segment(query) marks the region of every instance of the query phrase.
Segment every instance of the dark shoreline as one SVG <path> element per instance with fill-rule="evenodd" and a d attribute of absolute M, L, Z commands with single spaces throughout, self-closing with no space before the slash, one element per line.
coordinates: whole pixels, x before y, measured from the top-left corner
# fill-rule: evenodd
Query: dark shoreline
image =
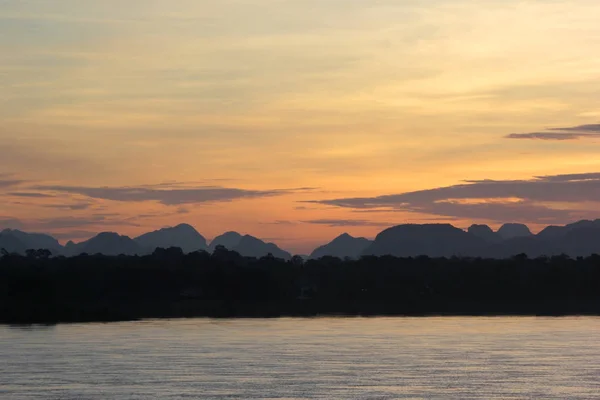
<path fill-rule="evenodd" d="M 366 317 L 499 316 L 600 316 L 600 256 L 572 259 L 565 256 L 530 259 L 523 254 L 510 259 L 365 257 L 358 260 L 342 260 L 330 257 L 304 262 L 297 259 L 286 261 L 270 257 L 258 259 L 243 257 L 234 252 L 211 254 L 201 252 L 184 255 L 179 249 L 159 250 L 150 256 L 89 256 L 42 258 L 7 255 L 0 258 L 0 324 L 43 324 L 126 321 L 167 318 L 227 318 L 338 317 L 343 318 Z"/>
<path fill-rule="evenodd" d="M 572 317 L 600 317 L 600 309 L 562 309 L 557 304 L 555 308 L 550 305 L 539 306 L 537 310 L 529 307 L 524 307 L 520 310 L 468 311 L 451 310 L 443 311 L 414 311 L 410 312 L 378 311 L 374 310 L 368 311 L 347 312 L 341 311 L 319 311 L 315 309 L 308 310 L 300 305 L 294 311 L 270 312 L 265 312 L 264 308 L 251 309 L 242 306 L 235 311 L 226 306 L 209 310 L 205 308 L 199 310 L 189 309 L 181 312 L 181 304 L 171 304 L 177 310 L 167 311 L 162 307 L 162 312 L 158 312 L 161 308 L 149 305 L 146 311 L 139 310 L 128 312 L 126 307 L 118 307 L 113 310 L 105 310 L 101 311 L 88 309 L 79 309 L 75 312 L 69 307 L 58 309 L 38 309 L 32 313 L 28 310 L 18 316 L 5 313 L 5 308 L 0 316 L 0 325 L 49 325 L 79 323 L 102 323 L 168 319 L 193 319 L 198 318 L 221 319 L 243 319 L 316 318 L 383 318 L 387 317 L 402 318 L 468 317 L 547 317 L 551 318 Z"/>
<path fill-rule="evenodd" d="M 69 324 L 86 324 L 105 323 L 136 322 L 158 320 L 178 320 L 201 319 L 228 320 L 248 320 L 271 319 L 297 318 L 302 319 L 335 318 L 346 319 L 363 318 L 367 319 L 386 318 L 452 318 L 456 317 L 489 318 L 500 318 L 504 317 L 525 318 L 557 318 L 580 317 L 600 317 L 600 312 L 531 313 L 435 313 L 413 314 L 357 314 L 327 313 L 311 315 L 301 314 L 269 315 L 241 315 L 233 316 L 211 315 L 191 315 L 151 316 L 108 319 L 72 319 L 50 320 L 20 320 L 22 319 L 0 321 L 0 326 L 51 326 Z"/>

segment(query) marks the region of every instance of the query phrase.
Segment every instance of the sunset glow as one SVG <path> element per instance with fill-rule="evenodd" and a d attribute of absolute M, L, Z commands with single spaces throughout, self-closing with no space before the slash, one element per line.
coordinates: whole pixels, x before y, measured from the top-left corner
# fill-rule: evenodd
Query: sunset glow
<path fill-rule="evenodd" d="M 464 0 L 401 1 L 335 0 L 171 0 L 86 1 L 78 0 L 0 1 L 0 227 L 50 233 L 62 241 L 86 239 L 103 230 L 133 235 L 186 221 L 209 239 L 231 229 L 272 241 L 291 252 L 306 253 L 343 232 L 371 238 L 386 227 L 402 223 L 449 222 L 458 227 L 484 222 L 495 228 L 505 222 L 525 222 L 534 231 L 546 225 L 600 217 L 600 2 L 593 0 L 564 1 Z"/>

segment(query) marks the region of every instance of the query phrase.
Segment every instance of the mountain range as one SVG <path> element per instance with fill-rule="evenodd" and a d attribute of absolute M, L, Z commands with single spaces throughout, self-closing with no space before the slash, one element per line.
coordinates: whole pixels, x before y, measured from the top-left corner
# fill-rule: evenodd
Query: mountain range
<path fill-rule="evenodd" d="M 362 237 L 356 238 L 346 233 L 344 233 L 329 243 L 317 248 L 311 253 L 310 258 L 317 259 L 326 256 L 330 256 L 337 257 L 342 259 L 347 257 L 354 258 L 360 257 L 363 253 L 373 242 L 370 240 Z"/>
<path fill-rule="evenodd" d="M 315 249 L 309 257 L 316 259 L 326 256 L 354 259 L 371 255 L 378 256 L 389 255 L 405 257 L 414 256 L 446 257 L 457 256 L 503 258 L 525 253 L 530 257 L 566 254 L 572 257 L 600 254 L 600 219 L 580 221 L 563 226 L 549 226 L 534 235 L 526 225 L 511 223 L 506 224 L 496 231 L 485 225 L 473 225 L 465 230 L 446 224 L 404 224 L 385 229 L 372 240 L 352 236 L 346 233 Z M 213 239 L 210 243 L 191 225 L 181 224 L 174 227 L 160 229 L 134 238 L 111 232 L 103 232 L 86 241 L 76 243 L 69 241 L 64 247 L 50 235 L 7 229 L 0 231 L 0 248 L 10 252 L 23 254 L 28 249 L 47 249 L 56 255 L 72 256 L 81 254 L 130 255 L 150 254 L 157 248 L 180 247 L 184 252 L 205 251 L 213 252 L 219 245 L 247 257 L 261 257 L 269 254 L 287 260 L 291 258 L 291 254 L 277 246 L 250 235 L 245 235 L 235 232 L 227 232 Z"/>
<path fill-rule="evenodd" d="M 157 248 L 179 247 L 186 253 L 197 251 L 214 251 L 216 247 L 220 245 L 248 257 L 261 257 L 270 254 L 278 258 L 291 259 L 291 254 L 281 249 L 275 244 L 265 242 L 253 236 L 240 234 L 236 232 L 229 232 L 217 237 L 208 245 L 206 240 L 195 228 L 187 224 L 181 224 L 174 227 L 164 228 L 132 238 L 113 232 L 103 232 L 85 241 L 77 243 L 70 241 L 63 247 L 54 237 L 44 234 L 28 233 L 17 230 L 6 229 L 0 232 L 0 248 L 12 253 L 24 254 L 28 249 L 48 249 L 55 255 L 73 256 L 81 254 L 128 255 L 139 255 L 150 254 Z"/>

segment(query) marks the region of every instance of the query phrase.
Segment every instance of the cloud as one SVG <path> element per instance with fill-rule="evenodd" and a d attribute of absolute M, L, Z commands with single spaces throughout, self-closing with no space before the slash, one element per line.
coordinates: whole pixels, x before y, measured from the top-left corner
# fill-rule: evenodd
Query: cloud
<path fill-rule="evenodd" d="M 581 125 L 572 127 L 560 128 L 551 128 L 548 130 L 557 131 L 564 131 L 585 132 L 593 132 L 600 133 L 600 124 L 589 124 L 585 125 Z"/>
<path fill-rule="evenodd" d="M 538 176 L 534 179 L 542 180 L 548 182 L 565 182 L 588 181 L 595 181 L 600 180 L 600 173 L 584 173 L 580 174 L 566 174 L 546 176 Z M 476 180 L 471 182 L 477 182 Z"/>
<path fill-rule="evenodd" d="M 86 240 L 95 236 L 99 233 L 98 232 L 83 230 L 69 230 L 69 231 L 57 233 L 53 233 L 52 236 L 58 240 Z"/>
<path fill-rule="evenodd" d="M 600 173 L 595 173 L 541 176 L 526 180 L 510 180 L 505 181 L 489 180 L 467 181 L 463 184 L 417 191 L 363 198 L 343 198 L 312 201 L 314 203 L 358 210 L 382 210 L 411 212 L 457 218 L 482 219 L 493 221 L 505 221 L 510 220 L 540 223 L 559 223 L 568 221 L 581 216 L 595 216 L 598 212 L 594 209 L 582 209 L 576 205 L 591 202 L 600 202 Z M 564 206 L 558 208 L 552 207 L 547 203 L 559 203 Z"/>
<path fill-rule="evenodd" d="M 382 222 L 363 220 L 341 219 L 317 219 L 313 220 L 301 221 L 304 223 L 311 224 L 324 225 L 332 227 L 362 226 L 385 227 L 396 225 L 397 224 L 386 222 Z"/>
<path fill-rule="evenodd" d="M 17 186 L 27 181 L 16 179 L 2 179 L 1 175 L 0 177 L 0 188 L 6 188 L 10 187 Z"/>
<path fill-rule="evenodd" d="M 18 219 L 10 217 L 6 217 L 0 216 L 0 231 L 4 229 L 22 229 L 24 228 L 24 224 Z"/>
<path fill-rule="evenodd" d="M 225 202 L 242 199 L 268 197 L 286 194 L 297 191 L 293 189 L 281 190 L 250 190 L 235 188 L 229 188 L 217 186 L 206 186 L 187 188 L 152 188 L 140 186 L 136 187 L 96 187 L 48 185 L 42 185 L 32 188 L 40 191 L 59 192 L 82 195 L 92 198 L 124 202 L 133 202 L 156 201 L 166 205 L 178 205 L 200 203 Z"/>
<path fill-rule="evenodd" d="M 95 232 L 97 233 L 102 230 L 101 226 L 110 226 L 108 227 L 122 226 L 139 227 L 140 225 L 132 221 L 117 217 L 109 218 L 102 216 L 92 216 L 90 217 L 65 217 L 22 220 L 5 217 L 0 217 L 0 229 L 9 228 L 16 229 L 20 229 L 31 232 L 42 232 L 50 234 L 57 237 L 66 238 L 72 238 L 63 231 L 67 230 L 83 232 L 90 233 L 96 226 Z M 81 236 L 72 236 L 76 238 Z"/>
<path fill-rule="evenodd" d="M 35 198 L 53 198 L 56 196 L 52 195 L 43 193 L 35 192 L 12 192 L 7 194 L 10 196 L 18 197 Z"/>
<path fill-rule="evenodd" d="M 265 222 L 261 222 L 262 225 L 286 225 L 290 226 L 295 225 L 298 223 L 294 221 L 284 220 L 275 220 L 277 221 Z"/>
<path fill-rule="evenodd" d="M 56 229 L 61 229 L 78 228 L 99 225 L 108 225 L 115 226 L 113 225 L 126 226 L 139 226 L 138 224 L 125 220 L 116 218 L 96 217 L 63 217 L 61 218 L 55 218 L 43 219 L 27 222 L 26 225 L 29 229 L 36 229 L 50 232 Z"/>
<path fill-rule="evenodd" d="M 504 136 L 508 139 L 530 139 L 537 140 L 560 141 L 600 138 L 600 124 L 589 124 L 587 125 L 582 125 L 570 127 L 556 128 L 550 128 L 546 131 L 525 133 L 514 133 Z"/>
<path fill-rule="evenodd" d="M 558 132 L 533 132 L 531 133 L 515 133 L 505 136 L 505 138 L 510 139 L 534 139 L 538 140 L 561 141 L 576 140 L 590 138 L 600 138 L 600 133 L 596 134 L 584 133 Z"/>
<path fill-rule="evenodd" d="M 93 205 L 90 203 L 75 203 L 73 204 L 49 204 L 43 205 L 43 207 L 48 208 L 50 208 L 62 210 L 72 210 L 74 211 L 79 210 L 83 210 L 87 209 Z"/>

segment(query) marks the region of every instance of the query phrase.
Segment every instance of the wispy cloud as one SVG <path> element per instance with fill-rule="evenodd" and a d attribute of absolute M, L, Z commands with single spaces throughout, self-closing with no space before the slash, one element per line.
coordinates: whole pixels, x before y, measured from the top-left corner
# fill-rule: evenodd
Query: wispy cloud
<path fill-rule="evenodd" d="M 70 210 L 74 211 L 79 210 L 85 210 L 91 207 L 93 203 L 74 203 L 72 204 L 47 204 L 43 205 L 43 207 L 61 210 Z"/>
<path fill-rule="evenodd" d="M 572 127 L 555 128 L 551 128 L 548 130 L 557 131 L 564 131 L 585 132 L 593 132 L 600 133 L 600 124 L 589 124 L 585 125 L 581 125 Z"/>
<path fill-rule="evenodd" d="M 505 138 L 510 139 L 531 139 L 536 140 L 559 141 L 564 141 L 584 139 L 599 138 L 600 134 L 583 133 L 563 132 L 533 132 L 529 133 L 515 133 L 505 136 Z"/>
<path fill-rule="evenodd" d="M 24 180 L 14 179 L 2 179 L 1 175 L 0 177 L 0 189 L 3 188 L 7 188 L 17 186 L 22 184 L 26 182 Z"/>
<path fill-rule="evenodd" d="M 417 191 L 362 198 L 343 198 L 312 201 L 314 203 L 361 210 L 377 210 L 400 211 L 438 215 L 448 217 L 502 221 L 508 220 L 551 223 L 568 221 L 579 215 L 597 213 L 597 210 L 582 210 L 577 204 L 592 202 L 600 202 L 600 173 L 542 176 L 527 180 L 483 180 L 467 181 L 463 184 Z M 552 207 L 549 203 L 562 203 L 562 207 Z"/>
<path fill-rule="evenodd" d="M 53 233 L 52 236 L 59 240 L 85 240 L 93 237 L 100 232 L 74 229 L 76 230 L 71 230 L 57 233 Z"/>
<path fill-rule="evenodd" d="M 560 141 L 600 138 L 600 124 L 589 124 L 587 125 L 582 125 L 570 127 L 556 128 L 550 128 L 546 131 L 523 133 L 513 133 L 504 137 L 508 139 L 530 139 L 537 140 Z"/>
<path fill-rule="evenodd" d="M 150 188 L 141 186 L 137 187 L 93 187 L 48 185 L 41 185 L 32 188 L 44 192 L 58 192 L 82 195 L 91 198 L 124 202 L 135 202 L 156 201 L 166 205 L 178 205 L 198 203 L 228 202 L 234 200 L 275 196 L 287 194 L 296 191 L 296 189 L 268 190 L 252 190 L 214 186 L 207 186 L 187 188 Z"/>
<path fill-rule="evenodd" d="M 94 226 L 104 226 L 108 225 L 113 226 L 117 225 L 122 226 L 132 226 L 136 227 L 140 225 L 130 221 L 115 218 L 95 217 L 62 217 L 60 218 L 51 218 L 32 221 L 27 223 L 27 225 L 34 229 L 48 232 L 52 232 L 54 230 L 74 228 L 80 228 Z"/>
<path fill-rule="evenodd" d="M 30 219 L 20 219 L 5 217 L 0 217 L 0 228 L 10 228 L 23 229 L 32 232 L 43 232 L 53 234 L 64 231 L 66 229 L 72 229 L 85 230 L 89 233 L 93 228 L 97 232 L 101 231 L 103 226 L 121 226 L 138 227 L 139 224 L 129 220 L 116 217 L 96 216 L 84 216 L 80 217 L 62 217 L 52 218 Z"/>
<path fill-rule="evenodd" d="M 53 198 L 56 196 L 49 194 L 37 192 L 11 192 L 7 194 L 10 196 L 18 197 L 33 198 Z"/>
<path fill-rule="evenodd" d="M 278 220 L 274 221 L 268 222 L 263 222 L 260 224 L 267 225 L 284 225 L 288 226 L 297 225 L 297 222 L 288 220 Z"/>
<path fill-rule="evenodd" d="M 0 231 L 4 229 L 10 228 L 11 229 L 21 229 L 25 226 L 24 225 L 20 220 L 12 217 L 0 216 Z"/>
<path fill-rule="evenodd" d="M 387 227 L 395 225 L 394 223 L 386 222 L 371 221 L 367 220 L 359 219 L 360 220 L 352 219 L 316 219 L 314 220 L 310 220 L 302 221 L 303 223 L 320 225 L 324 225 L 332 227 L 343 227 L 362 226 L 383 227 Z"/>

